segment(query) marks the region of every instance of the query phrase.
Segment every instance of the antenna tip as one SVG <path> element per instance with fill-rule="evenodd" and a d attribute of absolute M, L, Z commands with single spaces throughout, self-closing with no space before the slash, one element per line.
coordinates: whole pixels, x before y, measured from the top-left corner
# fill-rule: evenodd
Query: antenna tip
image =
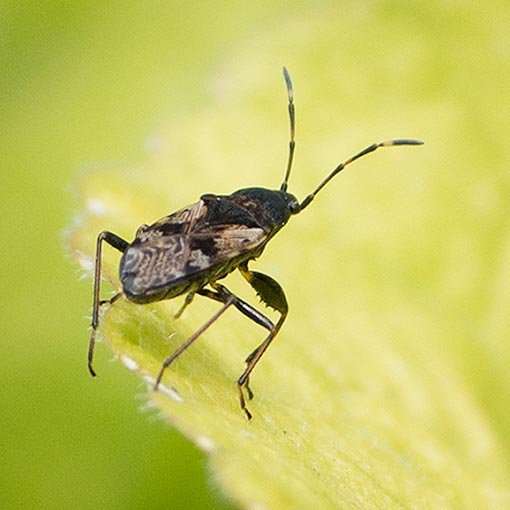
<path fill-rule="evenodd" d="M 285 66 L 283 66 L 283 73 L 286 84 L 286 85 L 288 92 L 289 100 L 292 101 L 294 96 L 293 89 L 292 81 L 289 72 Z"/>
<path fill-rule="evenodd" d="M 393 145 L 422 145 L 425 143 L 421 140 L 413 139 L 399 139 L 392 142 L 394 142 Z"/>

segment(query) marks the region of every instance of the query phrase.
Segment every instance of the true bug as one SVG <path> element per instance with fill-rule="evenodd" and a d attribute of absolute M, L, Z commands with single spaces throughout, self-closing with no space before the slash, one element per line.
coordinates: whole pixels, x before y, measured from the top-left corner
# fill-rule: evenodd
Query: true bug
<path fill-rule="evenodd" d="M 92 366 L 96 332 L 98 327 L 99 309 L 103 303 L 113 303 L 123 295 L 132 302 L 143 304 L 186 295 L 184 303 L 176 316 L 180 315 L 196 293 L 224 304 L 211 318 L 164 361 L 155 382 L 154 390 L 158 388 L 166 368 L 230 307 L 234 305 L 241 313 L 270 332 L 264 340 L 246 359 L 246 368 L 237 381 L 240 404 L 249 420 L 252 416 L 246 405 L 244 390 L 249 400 L 254 397 L 248 383 L 251 373 L 282 326 L 288 312 L 288 305 L 283 289 L 272 277 L 248 269 L 248 263 L 260 256 L 269 240 L 284 226 L 292 215 L 296 215 L 308 206 L 319 192 L 331 179 L 352 162 L 382 147 L 401 145 L 422 145 L 422 141 L 410 139 L 396 139 L 372 144 L 335 167 L 319 185 L 301 203 L 287 189 L 295 151 L 295 117 L 293 84 L 285 66 L 283 72 L 287 90 L 290 125 L 289 151 L 284 179 L 278 191 L 257 187 L 242 189 L 228 195 L 203 194 L 199 201 L 161 219 L 151 225 L 143 225 L 139 227 L 131 244 L 108 230 L 98 234 L 96 245 L 92 329 L 88 353 L 88 368 L 92 376 L 96 375 Z M 123 290 L 107 301 L 100 301 L 101 261 L 103 241 L 123 253 L 118 271 Z M 234 294 L 218 281 L 237 268 L 263 302 L 281 315 L 276 324 L 252 306 Z"/>

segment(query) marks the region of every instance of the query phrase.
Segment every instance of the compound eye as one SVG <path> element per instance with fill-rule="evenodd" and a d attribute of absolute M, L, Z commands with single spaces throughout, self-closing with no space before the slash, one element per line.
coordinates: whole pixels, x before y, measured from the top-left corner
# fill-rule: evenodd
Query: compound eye
<path fill-rule="evenodd" d="M 296 214 L 300 212 L 300 205 L 298 201 L 296 200 L 292 200 L 289 204 L 289 210 L 291 214 Z"/>

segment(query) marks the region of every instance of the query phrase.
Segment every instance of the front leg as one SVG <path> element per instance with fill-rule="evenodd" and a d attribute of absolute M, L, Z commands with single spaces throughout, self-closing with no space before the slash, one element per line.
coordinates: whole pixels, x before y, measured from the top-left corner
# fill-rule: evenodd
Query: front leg
<path fill-rule="evenodd" d="M 246 262 L 238 268 L 243 276 L 254 289 L 263 303 L 279 312 L 281 315 L 277 323 L 270 329 L 270 333 L 262 343 L 246 358 L 247 367 L 237 381 L 241 403 L 241 407 L 246 410 L 243 388 L 245 388 L 250 399 L 254 396 L 249 386 L 249 379 L 251 373 L 281 328 L 285 320 L 288 313 L 288 306 L 284 291 L 278 283 L 272 278 L 262 273 L 249 270 Z"/>
<path fill-rule="evenodd" d="M 206 289 L 201 289 L 197 291 L 198 294 L 220 302 L 226 303 L 230 301 L 238 310 L 246 316 L 272 333 L 275 331 L 275 325 L 270 319 L 243 300 L 235 295 L 223 285 L 222 285 L 215 282 L 210 284 L 214 290 Z M 240 404 L 249 420 L 253 417 L 246 405 L 244 396 L 239 386 L 240 398 Z M 247 379 L 244 384 L 249 399 L 253 399 L 253 394 L 249 386 Z"/>

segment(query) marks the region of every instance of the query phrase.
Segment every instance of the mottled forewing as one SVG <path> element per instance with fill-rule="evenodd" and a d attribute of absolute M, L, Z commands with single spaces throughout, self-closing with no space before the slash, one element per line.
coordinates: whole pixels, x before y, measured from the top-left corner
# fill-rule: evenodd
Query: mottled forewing
<path fill-rule="evenodd" d="M 211 210 L 202 200 L 160 220 L 150 226 L 142 225 L 137 232 L 135 241 L 130 245 L 124 254 L 120 272 L 125 291 L 140 300 L 157 293 L 162 289 L 178 293 L 206 283 L 226 275 L 235 268 L 244 256 L 249 258 L 257 256 L 267 239 L 267 234 L 262 228 L 253 224 L 249 225 L 218 221 L 218 215 L 211 216 Z M 215 220 L 212 225 L 210 220 Z"/>
<path fill-rule="evenodd" d="M 244 225 L 236 225 L 226 224 L 224 225 L 204 226 L 200 230 L 190 232 L 187 237 L 188 247 L 189 251 L 185 268 L 185 272 L 190 274 L 195 272 L 223 266 L 245 254 L 256 251 L 258 247 L 262 245 L 266 239 L 266 235 L 263 229 L 258 227 L 248 227 Z"/>
<path fill-rule="evenodd" d="M 252 225 L 224 223 L 218 222 L 218 217 L 216 213 L 211 214 L 212 208 L 210 204 L 200 201 L 164 218 L 150 226 L 143 241 L 145 250 L 152 245 L 157 253 L 160 260 L 166 267 L 167 274 L 170 279 L 213 269 L 254 250 L 264 242 L 266 237 L 265 231 L 260 227 Z"/>

